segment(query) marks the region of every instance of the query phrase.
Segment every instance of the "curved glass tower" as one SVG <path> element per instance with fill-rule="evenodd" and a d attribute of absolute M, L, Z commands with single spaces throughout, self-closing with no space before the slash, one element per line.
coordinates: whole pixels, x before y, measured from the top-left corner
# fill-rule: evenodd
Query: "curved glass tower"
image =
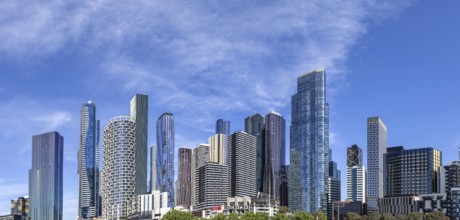
<path fill-rule="evenodd" d="M 131 117 L 125 116 L 120 116 L 111 119 L 108 123 L 103 132 L 103 149 L 102 184 L 101 193 L 102 191 L 102 217 L 107 220 L 118 219 L 123 219 L 127 217 L 128 205 L 130 205 L 135 194 L 136 172 L 136 165 L 135 161 L 136 155 L 135 142 L 136 138 L 135 134 L 135 121 Z"/>
<path fill-rule="evenodd" d="M 156 186 L 160 192 L 168 192 L 168 207 L 175 207 L 174 199 L 175 201 L 174 186 L 174 157 L 175 153 L 174 134 L 174 117 L 172 113 L 165 113 L 161 116 L 160 116 L 157 122 L 157 165 L 156 163 L 157 171 L 157 182 Z"/>
<path fill-rule="evenodd" d="M 315 212 L 321 209 L 325 214 L 327 209 L 328 174 L 329 156 L 329 116 L 328 111 L 329 107 L 326 101 L 326 77 L 324 69 L 319 69 L 298 77 L 297 82 L 297 93 L 293 95 L 291 100 L 292 110 L 292 118 L 290 130 L 290 153 L 289 182 L 289 208 L 294 211 L 301 210 L 308 212 Z"/>
<path fill-rule="evenodd" d="M 80 132 L 80 147 L 78 153 L 78 164 L 79 186 L 79 206 L 78 213 L 79 219 L 88 219 L 96 217 L 100 215 L 99 196 L 99 122 L 96 118 L 96 105 L 90 101 L 84 104 L 81 109 Z"/>

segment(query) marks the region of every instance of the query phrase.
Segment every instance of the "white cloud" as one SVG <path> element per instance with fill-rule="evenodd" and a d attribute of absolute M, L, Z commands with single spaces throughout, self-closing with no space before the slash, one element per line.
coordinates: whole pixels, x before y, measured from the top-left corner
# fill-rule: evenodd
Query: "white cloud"
<path fill-rule="evenodd" d="M 0 179 L 0 215 L 6 214 L 5 215 L 10 213 L 10 200 L 14 199 L 18 197 L 27 195 L 28 191 L 28 184 L 18 183 L 13 179 Z"/>

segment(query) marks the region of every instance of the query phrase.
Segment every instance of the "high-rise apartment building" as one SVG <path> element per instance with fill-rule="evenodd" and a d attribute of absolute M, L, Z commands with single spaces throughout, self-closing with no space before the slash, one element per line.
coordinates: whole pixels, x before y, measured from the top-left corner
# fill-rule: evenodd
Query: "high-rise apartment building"
<path fill-rule="evenodd" d="M 175 153 L 174 134 L 174 117 L 172 113 L 165 113 L 160 116 L 157 122 L 157 186 L 160 192 L 168 192 L 168 207 L 174 207 L 174 200 L 175 196 L 174 187 L 174 157 Z"/>
<path fill-rule="evenodd" d="M 245 119 L 245 132 L 252 135 L 256 137 L 256 188 L 257 192 L 263 192 L 263 180 L 265 168 L 264 169 L 265 163 L 265 121 L 264 117 L 257 113 L 255 115 L 249 116 Z"/>
<path fill-rule="evenodd" d="M 353 146 L 347 148 L 347 200 L 350 200 L 354 202 L 361 202 L 366 203 L 366 170 L 363 164 L 362 154 L 362 149 L 355 145 L 351 145 Z"/>
<path fill-rule="evenodd" d="M 438 189 L 437 183 L 438 181 L 438 170 L 442 162 L 442 156 L 439 150 L 432 148 L 428 148 L 410 149 L 406 150 L 401 146 L 396 147 L 387 148 L 387 153 L 384 154 L 384 176 L 385 196 L 419 195 L 426 194 L 437 193 Z"/>
<path fill-rule="evenodd" d="M 213 162 L 220 164 L 226 164 L 227 152 L 226 154 L 227 144 L 227 135 L 220 133 L 219 133 L 210 137 L 208 140 L 210 147 L 209 151 L 210 161 Z"/>
<path fill-rule="evenodd" d="M 281 114 L 272 111 L 265 116 L 265 157 L 264 173 L 263 178 L 263 191 L 265 194 L 269 194 L 271 198 L 281 199 L 281 188 L 283 172 L 284 171 L 283 166 L 286 165 L 285 156 L 286 156 L 285 139 L 285 121 Z"/>
<path fill-rule="evenodd" d="M 328 155 L 329 145 L 329 106 L 326 100 L 326 74 L 324 70 L 319 69 L 298 77 L 297 82 L 297 93 L 292 96 L 291 102 L 292 108 L 290 134 L 290 155 L 289 178 L 289 208 L 294 211 L 301 210 L 309 212 L 315 212 L 321 209 L 325 214 L 327 210 L 328 172 L 329 159 Z"/>
<path fill-rule="evenodd" d="M 179 162 L 178 171 L 178 178 L 177 183 L 178 181 L 177 192 L 176 190 L 177 195 L 176 206 L 182 206 L 189 208 L 192 204 L 191 198 L 192 187 L 191 182 L 192 184 L 192 178 L 196 178 L 192 176 L 192 149 L 184 148 L 178 148 L 178 158 Z"/>
<path fill-rule="evenodd" d="M 451 163 L 445 166 L 441 166 L 439 170 L 439 191 L 446 194 L 447 198 L 443 208 L 447 209 L 446 210 L 446 215 L 451 219 L 456 220 L 460 220 L 460 161 L 452 161 Z"/>
<path fill-rule="evenodd" d="M 79 186 L 79 195 L 78 218 L 81 219 L 91 219 L 101 215 L 99 184 L 99 158 L 100 154 L 99 149 L 99 128 L 100 124 L 96 117 L 96 104 L 90 101 L 87 103 L 83 103 L 80 114 L 80 145 L 78 153 L 78 164 Z"/>
<path fill-rule="evenodd" d="M 136 147 L 136 176 L 135 191 L 135 195 L 140 195 L 144 194 L 148 191 L 147 186 L 147 157 L 148 153 L 147 146 L 148 122 L 148 95 L 136 94 L 132 99 L 130 103 L 130 116 L 134 119 L 136 128 L 135 129 L 136 135 L 136 139 L 135 143 Z"/>
<path fill-rule="evenodd" d="M 367 189 L 367 198 L 368 212 L 373 213 L 378 212 L 378 202 L 379 198 L 383 198 L 384 194 L 384 175 L 383 170 L 384 166 L 383 161 L 383 156 L 386 152 L 387 144 L 387 129 L 385 125 L 382 120 L 378 117 L 371 117 L 367 119 L 367 163 L 368 167 L 367 176 Z"/>
<path fill-rule="evenodd" d="M 118 116 L 110 120 L 103 131 L 103 159 L 101 184 L 102 204 L 102 219 L 113 219 L 126 218 L 128 214 L 128 208 L 135 196 L 136 170 L 136 130 L 135 121 L 132 117 L 124 116 Z"/>
<path fill-rule="evenodd" d="M 195 203 L 194 210 L 201 210 L 210 209 L 217 206 L 226 204 L 228 195 L 229 179 L 227 175 L 228 169 L 227 165 L 224 165 L 211 162 L 208 162 L 202 166 L 198 167 L 195 172 Z"/>
<path fill-rule="evenodd" d="M 330 159 L 329 166 L 329 176 L 328 181 L 329 179 L 328 200 L 328 210 L 327 214 L 330 220 L 331 218 L 332 220 L 333 206 L 332 208 L 333 202 L 340 201 L 341 201 L 341 172 L 337 167 L 337 163 L 331 160 Z"/>
<path fill-rule="evenodd" d="M 196 193 L 196 173 L 198 168 L 205 165 L 206 163 L 210 161 L 210 155 L 209 153 L 210 149 L 210 145 L 206 144 L 200 144 L 194 148 L 192 152 L 192 159 L 193 157 L 192 164 L 192 172 L 191 170 L 192 181 L 191 186 L 192 184 L 191 197 L 192 205 L 195 206 L 196 204 L 196 197 L 195 199 Z"/>
<path fill-rule="evenodd" d="M 30 207 L 29 211 L 31 220 L 41 220 L 45 219 L 50 220 L 62 220 L 63 200 L 63 162 L 64 138 L 57 132 L 43 133 L 45 134 L 36 135 L 32 137 L 32 167 L 29 171 L 29 193 Z"/>
<path fill-rule="evenodd" d="M 228 162 L 229 170 L 228 169 L 229 177 L 229 197 L 242 196 L 254 196 L 257 194 L 256 187 L 256 162 L 254 159 L 256 156 L 256 137 L 245 132 L 241 131 L 238 131 L 230 135 L 228 143 L 229 149 L 228 158 L 229 158 Z"/>

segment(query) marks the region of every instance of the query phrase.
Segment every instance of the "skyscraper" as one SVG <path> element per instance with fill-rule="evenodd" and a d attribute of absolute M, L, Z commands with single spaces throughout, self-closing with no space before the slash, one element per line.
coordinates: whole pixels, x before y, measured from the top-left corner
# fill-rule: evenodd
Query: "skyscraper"
<path fill-rule="evenodd" d="M 453 161 L 449 164 L 438 169 L 441 171 L 439 177 L 441 181 L 440 182 L 439 191 L 446 194 L 447 196 L 445 207 L 443 207 L 447 209 L 446 214 L 450 219 L 456 219 L 454 220 L 460 219 L 460 161 Z"/>
<path fill-rule="evenodd" d="M 347 148 L 347 199 L 356 202 L 361 202 L 366 203 L 366 170 L 363 165 L 362 156 L 362 149 L 355 145 L 351 145 L 353 146 Z"/>
<path fill-rule="evenodd" d="M 227 152 L 226 154 L 227 144 L 227 135 L 219 133 L 212 136 L 208 139 L 210 147 L 209 156 L 210 154 L 210 161 L 213 162 L 220 164 L 226 164 Z"/>
<path fill-rule="evenodd" d="M 230 121 L 226 121 L 222 119 L 218 119 L 216 122 L 216 134 L 224 134 L 228 137 L 230 134 Z"/>
<path fill-rule="evenodd" d="M 378 117 L 371 117 L 367 119 L 367 163 L 368 167 L 367 176 L 367 198 L 368 212 L 373 213 L 378 212 L 378 202 L 379 198 L 383 198 L 384 192 L 383 156 L 386 152 L 387 144 L 387 129 L 385 125 L 382 120 Z"/>
<path fill-rule="evenodd" d="M 192 164 L 192 169 L 191 173 L 192 179 L 192 189 L 191 193 L 192 199 L 192 205 L 195 206 L 196 204 L 196 197 L 195 199 L 196 193 L 196 173 L 198 168 L 205 165 L 210 159 L 209 151 L 211 147 L 207 144 L 200 144 L 192 150 L 192 159 L 193 157 Z"/>
<path fill-rule="evenodd" d="M 174 117 L 172 113 L 165 113 L 160 116 L 157 122 L 157 183 L 157 187 L 160 192 L 168 192 L 168 207 L 174 207 L 174 200 L 175 196 L 174 189 L 174 157 L 175 153 L 174 134 Z"/>
<path fill-rule="evenodd" d="M 332 206 L 333 202 L 337 201 L 341 201 L 341 171 L 337 169 L 337 163 L 331 160 L 330 159 L 329 166 L 329 174 L 328 172 L 329 178 L 328 201 L 328 210 L 327 214 L 330 220 L 331 218 L 332 220 L 332 210 L 333 212 Z"/>
<path fill-rule="evenodd" d="M 437 193 L 438 189 L 438 170 L 442 163 L 442 156 L 439 150 L 432 148 L 423 148 L 406 150 L 401 146 L 395 147 L 387 148 L 387 153 L 384 154 L 384 196 L 391 196 L 414 195 Z"/>
<path fill-rule="evenodd" d="M 245 119 L 245 132 L 252 135 L 256 137 L 256 188 L 257 192 L 263 192 L 263 182 L 265 159 L 265 121 L 264 117 L 257 113 L 255 115 L 249 116 Z"/>
<path fill-rule="evenodd" d="M 281 179 L 284 171 L 283 166 L 286 165 L 285 158 L 285 150 L 286 152 L 285 143 L 285 121 L 283 117 L 278 113 L 272 111 L 265 116 L 265 160 L 263 182 L 263 192 L 270 195 L 270 197 L 280 199 L 281 197 L 280 190 L 281 192 Z"/>
<path fill-rule="evenodd" d="M 290 145 L 289 188 L 289 206 L 292 211 L 303 210 L 309 212 L 315 212 L 321 209 L 325 214 L 327 210 L 328 172 L 329 159 L 328 155 L 329 145 L 329 107 L 326 101 L 326 76 L 324 70 L 319 69 L 298 77 L 297 82 L 297 93 L 292 96 L 291 102 L 292 108 L 290 134 Z"/>
<path fill-rule="evenodd" d="M 193 186 L 191 185 L 192 181 L 191 181 L 194 176 L 191 176 L 192 172 L 192 149 L 184 148 L 178 148 L 178 157 L 179 163 L 178 170 L 178 174 L 177 196 L 176 205 L 181 206 L 188 208 L 192 205 L 191 196 L 191 191 Z"/>
<path fill-rule="evenodd" d="M 78 164 L 79 186 L 79 202 L 78 213 L 79 219 L 88 219 L 100 216 L 100 211 L 99 178 L 100 180 L 99 173 L 99 120 L 96 119 L 96 104 L 90 101 L 82 105 L 80 119 L 80 147 L 78 153 Z"/>
<path fill-rule="evenodd" d="M 256 168 L 256 162 L 254 159 L 256 155 L 256 138 L 253 136 L 242 131 L 238 131 L 230 135 L 228 143 L 229 147 L 229 172 L 229 191 L 230 197 L 241 196 L 254 196 L 257 194 L 256 187 L 256 178 L 255 174 Z"/>
<path fill-rule="evenodd" d="M 43 133 L 45 134 L 36 135 L 32 137 L 32 167 L 29 171 L 29 181 L 30 219 L 33 220 L 40 220 L 44 219 L 51 220 L 62 220 L 63 200 L 63 162 L 64 138 L 57 132 Z"/>
<path fill-rule="evenodd" d="M 157 176 L 156 161 L 156 154 L 157 154 L 156 150 L 156 146 L 154 145 L 151 146 L 150 155 L 150 172 L 151 170 L 150 179 L 150 191 L 152 192 L 156 190 L 157 190 L 156 183 L 156 178 L 157 180 L 156 174 Z"/>
<path fill-rule="evenodd" d="M 101 187 L 102 199 L 102 219 L 112 219 L 127 218 L 128 207 L 135 198 L 136 168 L 136 147 L 135 143 L 136 139 L 135 122 L 133 118 L 125 116 L 120 116 L 111 119 L 103 131 L 103 158 Z"/>
<path fill-rule="evenodd" d="M 147 188 L 147 157 L 148 153 L 147 146 L 148 119 L 148 95 L 136 94 L 132 99 L 130 103 L 130 116 L 134 119 L 136 128 L 135 130 L 136 134 L 136 142 L 135 140 L 136 148 L 136 176 L 135 191 L 135 195 L 139 195 L 144 194 L 148 191 Z"/>
<path fill-rule="evenodd" d="M 227 174 L 228 169 L 227 165 L 218 164 L 213 162 L 208 162 L 195 170 L 195 205 L 194 210 L 201 210 L 210 209 L 217 206 L 226 204 L 227 200 L 228 193 L 229 181 Z"/>

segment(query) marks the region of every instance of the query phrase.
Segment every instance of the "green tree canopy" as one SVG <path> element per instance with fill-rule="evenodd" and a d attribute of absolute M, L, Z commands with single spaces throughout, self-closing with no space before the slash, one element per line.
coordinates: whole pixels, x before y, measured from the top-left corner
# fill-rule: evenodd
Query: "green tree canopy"
<path fill-rule="evenodd" d="M 315 218 L 312 214 L 304 212 L 305 211 L 299 211 L 294 214 L 294 218 L 292 219 L 297 220 L 315 220 Z"/>
<path fill-rule="evenodd" d="M 327 216 L 320 210 L 318 210 L 315 214 L 315 220 L 327 220 Z"/>
<path fill-rule="evenodd" d="M 345 214 L 344 219 L 347 220 L 361 220 L 361 216 L 358 214 L 353 212 L 349 212 Z"/>
<path fill-rule="evenodd" d="M 434 211 L 434 212 L 427 213 L 426 216 L 426 220 L 444 220 L 444 215 L 443 213 L 438 211 Z"/>
<path fill-rule="evenodd" d="M 290 218 L 283 213 L 278 212 L 277 214 L 272 217 L 272 220 L 290 220 Z"/>
<path fill-rule="evenodd" d="M 395 218 L 392 214 L 386 213 L 383 214 L 381 219 L 384 220 L 396 220 L 396 216 Z"/>
<path fill-rule="evenodd" d="M 380 220 L 382 217 L 382 215 L 378 213 L 373 213 L 369 215 L 367 219 L 370 220 Z"/>
<path fill-rule="evenodd" d="M 286 206 L 280 206 L 278 212 L 279 213 L 289 213 L 290 211 L 288 207 Z"/>
<path fill-rule="evenodd" d="M 423 220 L 423 213 L 417 212 L 411 212 L 413 213 L 409 213 L 407 217 L 407 220 Z"/>
<path fill-rule="evenodd" d="M 184 212 L 176 210 L 173 209 L 164 215 L 163 220 L 193 220 L 195 219 L 192 214 L 193 213 L 188 212 Z"/>

